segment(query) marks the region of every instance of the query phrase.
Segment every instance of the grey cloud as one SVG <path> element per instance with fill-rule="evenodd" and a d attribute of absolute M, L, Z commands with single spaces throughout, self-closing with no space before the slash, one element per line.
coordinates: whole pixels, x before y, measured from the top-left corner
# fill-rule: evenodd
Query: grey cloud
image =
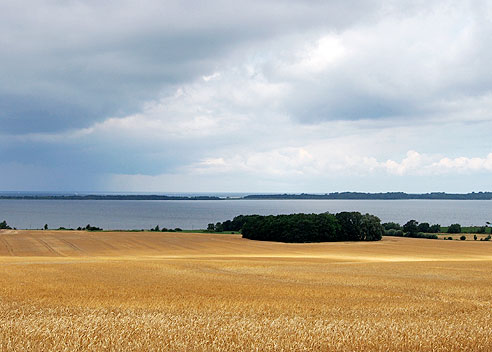
<path fill-rule="evenodd" d="M 268 62 L 264 71 L 272 82 L 285 82 L 291 86 L 291 93 L 284 101 L 284 112 L 300 122 L 313 123 L 329 120 L 347 120 L 399 118 L 403 120 L 418 116 L 423 119 L 459 112 L 463 113 L 470 108 L 462 103 L 465 99 L 483 99 L 492 93 L 492 75 L 488 67 L 492 57 L 492 51 L 487 43 L 492 34 L 492 24 L 483 18 L 492 13 L 492 6 L 483 1 L 472 2 L 433 1 L 416 12 L 403 13 L 404 6 L 399 9 L 392 7 L 393 14 L 375 24 L 360 24 L 334 34 L 346 48 L 348 55 L 318 73 L 292 77 Z"/>
<path fill-rule="evenodd" d="M 143 102 L 156 98 L 163 92 L 213 70 L 228 53 L 242 45 L 294 32 L 343 27 L 360 20 L 369 18 L 379 10 L 377 3 L 372 0 L 316 2 L 292 1 L 214 1 L 210 2 L 186 1 L 143 1 L 136 3 L 132 1 L 61 1 L 46 0 L 22 2 L 7 1 L 0 4 L 0 44 L 3 49 L 0 59 L 0 103 L 2 110 L 0 118 L 3 133 L 16 133 L 61 130 L 86 126 L 109 116 L 126 115 L 138 110 Z"/>
<path fill-rule="evenodd" d="M 492 51 L 488 48 L 490 7 L 470 10 L 470 2 L 444 1 L 214 1 L 210 2 L 146 1 L 46 1 L 0 3 L 0 153 L 1 164 L 0 183 L 4 189 L 95 189 L 107 175 L 163 175 L 163 190 L 168 175 L 184 175 L 191 188 L 203 180 L 189 168 L 205 160 L 220 161 L 251 153 L 261 155 L 273 151 L 319 144 L 318 149 L 340 151 L 340 157 L 355 155 L 398 160 L 408 150 L 441 153 L 450 157 L 481 155 L 490 148 L 486 134 L 490 127 L 489 113 L 492 100 L 480 101 L 492 85 L 491 72 L 488 68 Z M 341 38 L 342 45 L 347 45 L 347 56 L 316 71 L 304 71 L 296 66 L 310 44 L 326 34 Z M 268 187 L 282 184 L 300 192 L 299 184 L 320 192 L 336 184 L 343 189 L 348 184 L 334 173 L 328 182 L 313 176 L 289 178 L 272 176 Z M 211 175 L 216 189 L 220 189 L 225 178 L 234 179 L 238 189 L 250 186 L 264 177 L 261 173 L 247 176 L 236 170 L 227 174 Z M 481 110 L 482 122 L 474 126 L 465 126 L 472 109 Z M 329 159 L 313 152 L 313 165 Z M 438 125 L 427 116 L 436 113 L 445 123 Z M 288 164 L 281 171 L 297 172 L 299 166 Z M 380 187 L 376 177 L 366 187 Z M 455 140 L 467 140 L 466 145 L 456 144 Z M 353 185 L 364 180 L 353 176 Z M 337 137 L 346 138 L 342 144 L 336 142 Z M 398 186 L 406 183 L 392 178 Z"/>

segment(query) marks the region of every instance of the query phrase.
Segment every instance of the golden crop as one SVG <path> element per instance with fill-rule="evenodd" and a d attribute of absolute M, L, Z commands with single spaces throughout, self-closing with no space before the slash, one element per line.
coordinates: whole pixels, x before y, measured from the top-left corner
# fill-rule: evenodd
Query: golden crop
<path fill-rule="evenodd" d="M 248 241 L 234 235 L 135 232 L 2 231 L 0 235 L 0 351 L 35 351 L 139 351 L 150 350 L 185 351 L 492 351 L 492 243 L 477 241 L 450 241 L 385 237 L 381 242 L 349 243 L 293 244 Z"/>

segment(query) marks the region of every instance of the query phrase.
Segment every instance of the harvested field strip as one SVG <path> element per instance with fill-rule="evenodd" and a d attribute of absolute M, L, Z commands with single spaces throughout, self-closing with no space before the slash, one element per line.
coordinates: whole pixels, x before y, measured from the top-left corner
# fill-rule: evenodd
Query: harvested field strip
<path fill-rule="evenodd" d="M 280 258 L 284 257 L 319 258 L 350 262 L 367 261 L 432 261 L 455 260 L 492 260 L 492 244 L 487 242 L 426 240 L 390 237 L 385 237 L 381 242 L 361 243 L 349 242 L 308 244 L 291 244 L 253 241 L 242 239 L 239 235 L 157 233 L 141 232 L 97 232 L 93 233 L 73 231 L 20 231 L 14 235 L 4 235 L 0 230 L 0 237 L 5 248 L 0 254 L 23 256 L 109 256 L 159 256 L 172 258 L 207 257 L 265 257 Z"/>

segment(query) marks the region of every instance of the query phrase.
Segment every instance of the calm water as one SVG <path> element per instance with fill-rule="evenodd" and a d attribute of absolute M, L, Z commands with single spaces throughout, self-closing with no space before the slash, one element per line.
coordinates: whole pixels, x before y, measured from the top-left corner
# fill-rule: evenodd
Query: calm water
<path fill-rule="evenodd" d="M 40 228 L 47 222 L 50 228 L 84 226 L 89 224 L 107 229 L 147 229 L 158 224 L 162 227 L 172 228 L 195 229 L 206 228 L 207 224 L 230 219 L 239 214 L 259 214 L 263 215 L 301 212 L 308 213 L 351 211 L 358 211 L 379 216 L 383 222 L 392 221 L 403 224 L 410 219 L 415 219 L 420 222 L 438 223 L 442 225 L 457 223 L 464 225 L 484 225 L 486 221 L 492 222 L 492 201 L 420 200 L 235 200 L 209 201 L 145 201 L 35 200 L 0 200 L 0 221 L 6 219 L 9 225 L 19 228 Z"/>

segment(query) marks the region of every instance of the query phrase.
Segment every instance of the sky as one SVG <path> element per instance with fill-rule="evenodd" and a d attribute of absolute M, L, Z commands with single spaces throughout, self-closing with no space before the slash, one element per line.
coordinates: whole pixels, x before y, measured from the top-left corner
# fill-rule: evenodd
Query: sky
<path fill-rule="evenodd" d="M 306 192 L 319 193 L 343 191 L 380 192 L 453 192 L 492 191 L 492 45 L 492 5 L 490 1 L 293 0 L 215 0 L 205 1 L 117 0 L 5 0 L 0 3 L 0 191 L 171 192 Z"/>

